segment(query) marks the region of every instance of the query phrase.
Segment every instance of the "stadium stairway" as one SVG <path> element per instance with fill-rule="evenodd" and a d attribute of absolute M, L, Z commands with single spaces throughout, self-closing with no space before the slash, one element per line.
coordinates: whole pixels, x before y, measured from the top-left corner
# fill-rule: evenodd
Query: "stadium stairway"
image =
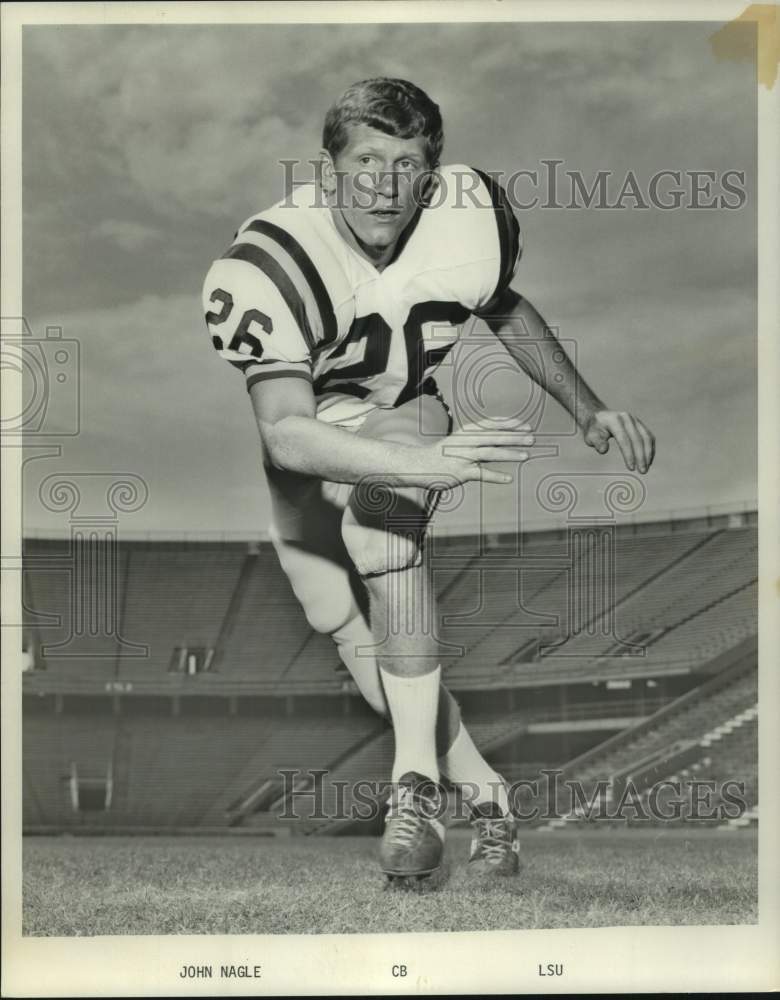
<path fill-rule="evenodd" d="M 611 782 L 605 793 L 605 807 L 615 802 L 630 781 L 640 793 L 645 806 L 652 784 L 663 779 L 670 781 L 744 779 L 748 805 L 754 804 L 757 796 L 757 701 L 756 641 L 750 638 L 743 643 L 737 655 L 732 654 L 731 663 L 704 683 L 663 708 L 645 721 L 615 736 L 568 763 L 564 768 L 562 778 L 579 781 L 587 791 L 595 792 L 599 782 Z M 545 824 L 547 829 L 559 829 L 586 818 L 584 811 L 579 808 Z"/>
<path fill-rule="evenodd" d="M 684 711 L 686 725 L 690 723 L 690 712 L 700 713 L 705 726 L 708 707 L 701 705 L 702 697 L 718 694 L 729 705 L 742 699 L 744 693 L 756 690 L 757 640 L 750 636 L 731 650 L 712 661 L 702 673 L 703 682 L 657 711 L 644 721 L 621 732 L 568 762 L 564 768 L 566 776 L 584 777 L 587 772 L 601 768 L 609 774 L 613 764 L 607 757 L 621 759 L 628 747 L 635 755 L 638 750 L 655 744 L 661 746 L 666 738 L 665 725 L 671 723 L 673 731 L 679 727 L 679 719 Z"/>
<path fill-rule="evenodd" d="M 228 644 L 234 632 L 238 615 L 248 583 L 257 566 L 258 554 L 257 549 L 253 549 L 245 555 L 242 563 L 215 641 L 215 653 L 214 666 L 215 670 L 219 670 L 223 650 Z"/>
<path fill-rule="evenodd" d="M 651 788 L 653 783 L 661 781 L 679 784 L 682 788 L 694 782 L 710 784 L 713 794 L 713 800 L 705 805 L 708 812 L 726 801 L 719 790 L 724 781 L 738 775 L 747 802 L 753 802 L 757 794 L 757 771 L 756 758 L 758 705 L 754 705 L 743 711 L 696 739 L 678 741 L 667 749 L 635 762 L 613 777 L 612 786 L 606 791 L 604 805 L 608 809 L 614 805 L 629 782 L 640 791 L 639 808 L 651 816 Z M 747 826 L 757 818 L 757 804 L 718 824 L 732 829 Z M 588 818 L 580 807 L 576 812 L 550 822 L 549 828 L 556 829 Z M 662 787 L 657 799 L 657 807 L 669 815 L 669 806 L 676 791 Z M 721 753 L 713 753 L 710 749 L 717 742 Z M 698 819 L 703 822 L 717 822 L 703 816 Z"/>
<path fill-rule="evenodd" d="M 671 774 L 668 779 L 675 782 L 690 779 L 720 783 L 727 779 L 738 780 L 742 783 L 748 808 L 725 821 L 726 825 L 733 820 L 737 827 L 751 824 L 749 817 L 746 823 L 739 822 L 750 809 L 757 807 L 757 734 L 758 704 L 756 703 L 712 729 L 696 742 L 692 762 Z"/>

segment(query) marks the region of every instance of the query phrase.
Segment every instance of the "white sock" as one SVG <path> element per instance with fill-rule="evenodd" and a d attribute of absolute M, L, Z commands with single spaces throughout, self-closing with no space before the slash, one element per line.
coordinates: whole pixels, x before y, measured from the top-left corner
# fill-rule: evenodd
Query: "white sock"
<path fill-rule="evenodd" d="M 392 674 L 380 668 L 381 677 L 393 724 L 395 739 L 395 756 L 391 779 L 395 783 L 407 772 L 415 771 L 438 782 L 439 774 L 435 740 L 437 712 L 439 700 L 440 666 L 433 671 L 420 676 L 403 677 Z"/>
<path fill-rule="evenodd" d="M 500 777 L 483 758 L 465 727 L 461 722 L 456 738 L 446 754 L 439 758 L 439 765 L 441 770 L 452 783 L 467 786 L 462 789 L 464 800 L 470 805 L 489 803 L 496 803 L 504 813 L 510 812 L 506 789 Z"/>

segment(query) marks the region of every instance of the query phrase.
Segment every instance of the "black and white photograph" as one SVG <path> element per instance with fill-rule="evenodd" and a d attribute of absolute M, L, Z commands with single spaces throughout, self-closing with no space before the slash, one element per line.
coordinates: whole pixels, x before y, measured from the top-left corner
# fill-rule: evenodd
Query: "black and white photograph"
<path fill-rule="evenodd" d="M 111 4 L 4 4 L 2 408 L 3 494 L 3 760 L 4 996 L 516 993 L 777 988 L 777 733 L 777 225 L 777 7 L 695 3 L 672 6 L 517 4 Z"/>

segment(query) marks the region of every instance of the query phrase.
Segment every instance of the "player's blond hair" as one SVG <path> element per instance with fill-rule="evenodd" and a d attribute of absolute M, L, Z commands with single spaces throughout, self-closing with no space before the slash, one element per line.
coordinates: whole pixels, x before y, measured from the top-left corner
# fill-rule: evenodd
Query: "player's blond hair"
<path fill-rule="evenodd" d="M 428 167 L 433 168 L 438 166 L 443 144 L 443 126 L 439 106 L 420 88 L 406 80 L 381 77 L 360 81 L 350 86 L 326 113 L 321 144 L 334 159 L 348 143 L 348 126 L 364 124 L 398 138 L 424 137 L 427 145 Z"/>

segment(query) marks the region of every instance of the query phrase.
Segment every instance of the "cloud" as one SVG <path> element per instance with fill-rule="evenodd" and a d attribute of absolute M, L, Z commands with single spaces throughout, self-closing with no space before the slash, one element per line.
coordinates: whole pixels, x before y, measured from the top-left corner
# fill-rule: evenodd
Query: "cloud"
<path fill-rule="evenodd" d="M 81 433 L 65 442 L 62 458 L 39 463 L 41 477 L 55 471 L 75 470 L 128 472 L 141 476 L 149 487 L 149 502 L 144 510 L 127 521 L 127 528 L 150 529 L 162 527 L 225 531 L 265 527 L 261 511 L 266 500 L 258 438 L 242 376 L 219 358 L 210 343 L 197 296 L 147 297 L 124 306 L 67 314 L 57 319 L 65 337 L 78 340 L 80 348 Z M 25 515 L 28 523 L 64 527 L 32 499 L 28 499 Z M 50 320 L 43 316 L 32 325 L 38 334 Z M 35 490 L 27 489 L 27 497 L 34 498 Z"/>
<path fill-rule="evenodd" d="M 115 243 L 122 249 L 129 252 L 135 252 L 160 240 L 162 235 L 159 230 L 151 226 L 129 220 L 105 219 L 100 222 L 95 231 L 96 235 Z"/>
<path fill-rule="evenodd" d="M 57 318 L 65 337 L 79 339 L 81 358 L 82 431 L 78 438 L 68 441 L 61 459 L 39 464 L 41 476 L 60 469 L 130 472 L 142 476 L 149 486 L 149 504 L 125 526 L 138 529 L 258 531 L 268 523 L 269 503 L 262 473 L 259 439 L 241 376 L 218 357 L 211 347 L 196 295 L 152 296 L 118 307 L 77 312 Z M 657 465 L 648 482 L 648 511 L 754 497 L 756 477 L 755 341 L 750 334 L 752 301 L 725 292 L 658 302 L 650 295 L 600 310 L 595 302 L 578 314 L 577 358 L 584 374 L 609 407 L 635 409 L 652 428 L 660 440 Z M 560 448 L 554 470 L 621 471 L 617 454 L 598 460 L 576 437 L 555 439 Z M 510 413 L 529 394 L 524 374 L 487 381 L 491 413 Z M 63 527 L 32 503 L 25 512 L 29 525 Z M 511 519 L 512 489 L 491 498 L 498 518 Z M 469 503 L 449 523 L 474 524 L 475 498 L 471 489 Z M 445 372 L 439 382 L 451 400 L 450 376 Z M 39 332 L 50 319 L 42 315 L 33 326 Z"/>
<path fill-rule="evenodd" d="M 319 127 L 331 95 L 319 85 L 343 59 L 344 40 L 306 27 L 299 34 L 283 28 L 180 28 L 33 29 L 27 56 L 39 69 L 45 66 L 49 87 L 59 91 L 52 104 L 61 112 L 47 138 L 38 127 L 31 141 L 41 146 L 39 160 L 57 166 L 56 149 L 74 144 L 70 126 L 90 143 L 77 143 L 81 152 L 68 155 L 73 167 L 98 154 L 119 169 L 136 194 L 157 211 L 169 215 L 186 211 L 213 215 L 240 212 L 263 184 L 279 187 L 279 177 L 273 166 L 280 157 L 316 151 Z M 52 106 L 48 101 L 39 108 L 48 117 Z M 301 102 L 301 93 L 312 96 Z"/>
<path fill-rule="evenodd" d="M 52 170 L 96 168 L 121 175 L 140 199 L 166 216 L 184 210 L 211 215 L 239 213 L 255 198 L 273 200 L 281 196 L 278 159 L 311 156 L 317 149 L 322 119 L 328 105 L 347 84 L 366 75 L 396 74 L 419 81 L 439 100 L 454 135 L 472 133 L 477 150 L 511 168 L 512 139 L 530 128 L 554 156 L 572 135 L 580 153 L 604 153 L 606 136 L 651 123 L 651 142 L 665 123 L 665 151 L 681 140 L 694 112 L 704 140 L 717 127 L 713 140 L 722 144 L 723 126 L 737 121 L 740 111 L 732 99 L 736 80 L 750 81 L 748 68 L 716 65 L 708 40 L 709 27 L 702 25 L 506 25 L 294 25 L 33 28 L 25 52 L 35 113 L 44 116 L 31 139 L 40 160 Z M 470 65 L 468 85 L 464 86 L 462 66 Z M 624 152 L 613 143 L 611 154 Z"/>
<path fill-rule="evenodd" d="M 50 320 L 83 343 L 83 435 L 68 444 L 63 460 L 84 468 L 124 467 L 150 479 L 150 499 L 144 524 L 244 529 L 263 524 L 267 511 L 256 431 L 240 377 L 212 353 L 199 308 L 199 286 L 211 259 L 220 254 L 240 221 L 283 196 L 280 158 L 310 157 L 319 146 L 322 117 L 330 102 L 353 80 L 384 73 L 413 79 L 440 103 L 446 120 L 445 159 L 494 170 L 537 169 L 542 158 L 554 157 L 591 179 L 600 169 L 636 173 L 642 183 L 659 169 L 744 169 L 750 199 L 742 212 L 522 211 L 526 247 L 516 285 L 566 337 L 576 339 L 583 372 L 608 402 L 637 409 L 660 435 L 658 467 L 651 480 L 653 508 L 752 495 L 755 483 L 755 206 L 752 175 L 755 163 L 755 78 L 750 66 L 715 62 L 709 41 L 712 24 L 511 24 L 411 25 L 82 26 L 27 28 L 24 43 L 24 112 L 25 310 L 37 330 Z M 591 468 L 593 456 L 574 438 L 561 444 L 560 462 L 573 468 Z M 496 408 L 512 406 L 511 379 L 493 398 Z"/>

